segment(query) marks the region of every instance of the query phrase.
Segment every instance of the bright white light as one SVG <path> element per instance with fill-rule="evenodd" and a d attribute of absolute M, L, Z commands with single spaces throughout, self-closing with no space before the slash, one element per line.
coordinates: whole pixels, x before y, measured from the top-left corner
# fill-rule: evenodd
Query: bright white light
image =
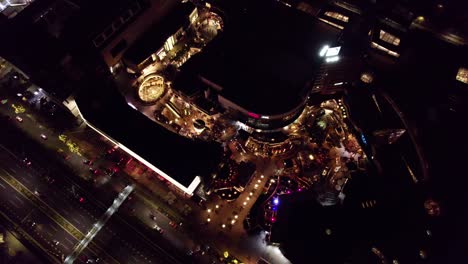
<path fill-rule="evenodd" d="M 137 110 L 136 106 L 129 102 L 128 101 L 128 105 L 135 110 Z"/>
<path fill-rule="evenodd" d="M 36 91 L 35 90 L 34 95 L 38 95 L 39 93 L 40 92 Z"/>
<path fill-rule="evenodd" d="M 327 49 L 325 56 L 326 57 L 330 57 L 337 56 L 339 54 L 341 47 L 339 46 L 337 47 L 335 47 Z"/>
<path fill-rule="evenodd" d="M 275 199 L 274 197 L 273 203 L 276 205 L 280 204 L 279 203 L 279 199 L 277 196 Z"/>
<path fill-rule="evenodd" d="M 326 46 L 323 46 L 319 53 L 320 58 L 321 57 L 325 56 L 325 53 L 326 55 L 328 48 L 329 50 L 329 46 L 328 45 L 324 45 Z"/>
<path fill-rule="evenodd" d="M 324 60 L 328 63 L 336 62 L 339 61 L 339 56 L 335 56 L 333 57 L 329 57 Z"/>

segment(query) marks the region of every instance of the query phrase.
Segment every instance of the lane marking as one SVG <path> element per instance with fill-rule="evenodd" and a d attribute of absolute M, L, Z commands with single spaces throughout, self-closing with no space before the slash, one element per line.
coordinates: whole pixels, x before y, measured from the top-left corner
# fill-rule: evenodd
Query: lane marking
<path fill-rule="evenodd" d="M 15 206 L 17 208 L 21 208 L 21 206 L 17 206 L 19 205 L 15 202 L 11 200 L 8 201 Z"/>
<path fill-rule="evenodd" d="M 46 203 L 37 197 L 25 186 L 13 176 L 5 170 L 0 168 L 2 170 L 9 176 L 11 180 L 20 186 L 22 190 L 19 190 L 14 184 L 9 182 L 8 179 L 3 178 L 6 175 L 0 175 L 0 177 L 5 183 L 9 185 L 19 194 L 27 199 L 32 203 L 36 205 L 40 211 L 41 211 L 49 218 L 60 226 L 62 227 L 62 229 L 74 237 L 77 235 L 84 236 L 84 234 L 77 228 L 71 224 L 68 220 L 58 213 L 55 209 L 51 207 Z M 97 250 L 103 251 L 101 247 L 95 243 L 93 243 L 89 246 L 95 247 L 96 249 L 88 247 L 89 250 L 95 254 Z M 108 256 L 114 263 L 121 263 L 112 256 L 104 252 L 104 254 Z M 63 226 L 59 222 L 59 220 L 64 222 L 64 226 L 65 225 L 69 227 L 67 228 Z M 29 198 L 27 194 L 23 193 L 23 191 L 28 193 L 33 199 Z M 71 232 L 68 228 L 71 228 Z M 72 234 L 77 233 L 79 234 Z"/>
<path fill-rule="evenodd" d="M 14 199 L 15 197 L 22 205 L 23 203 L 23 201 L 16 195 L 14 195 Z"/>
<path fill-rule="evenodd" d="M 24 231 L 25 230 L 18 225 L 17 225 L 15 221 L 14 221 L 5 214 L 4 213 L 0 211 L 0 214 L 8 221 L 14 226 L 18 228 L 17 230 L 22 236 L 26 237 L 27 240 L 31 242 L 36 246 L 40 248 L 43 252 L 45 252 L 50 260 L 54 261 L 54 263 L 61 263 L 57 257 L 58 256 L 53 255 L 49 250 L 43 247 L 41 243 L 40 243 L 34 238 L 31 235 Z"/>
<path fill-rule="evenodd" d="M 74 246 L 77 241 L 75 242 L 76 241 L 71 241 L 68 237 L 64 237 L 64 241 L 65 240 L 73 246 Z"/>

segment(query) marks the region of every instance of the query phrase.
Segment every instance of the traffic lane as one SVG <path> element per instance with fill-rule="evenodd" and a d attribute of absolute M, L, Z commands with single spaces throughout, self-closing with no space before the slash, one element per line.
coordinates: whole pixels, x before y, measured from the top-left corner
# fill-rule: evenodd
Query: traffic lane
<path fill-rule="evenodd" d="M 79 241 L 70 234 L 59 225 L 55 221 L 50 218 L 44 213 L 39 210 L 34 210 L 28 217 L 24 222 L 25 227 L 38 235 L 41 239 L 43 244 L 58 251 L 62 254 L 66 255 L 72 253 L 74 245 Z"/>
<path fill-rule="evenodd" d="M 25 230 L 26 230 L 43 246 L 52 254 L 57 257 L 70 254 L 73 250 L 74 246 L 77 242 L 77 239 L 75 238 L 44 213 L 34 208 L 35 206 L 32 201 L 21 195 L 21 205 L 29 206 L 27 211 L 26 208 L 13 208 L 13 205 L 7 204 L 8 200 L 4 199 L 0 200 L 6 204 L 9 214 L 14 216 L 14 221 L 18 223 L 22 223 Z M 0 187 L 5 190 L 1 192 L 4 196 L 5 194 L 11 199 L 9 200 L 16 199 L 14 195 L 15 189 L 10 186 L 5 182 L 0 183 L 5 187 Z M 92 245 L 93 249 L 92 252 L 99 252 L 104 253 Z M 15 212 L 23 212 L 27 215 L 19 215 Z"/>
<path fill-rule="evenodd" d="M 123 227 L 119 222 L 111 218 L 102 231 L 94 238 L 102 243 L 106 251 L 113 255 L 115 255 L 125 262 L 138 263 L 147 263 L 150 261 L 153 263 L 173 263 L 165 261 L 161 262 L 160 260 L 166 257 L 150 249 L 142 238 L 135 236 L 135 233 L 118 227 Z"/>
<path fill-rule="evenodd" d="M 97 208 L 87 208 L 87 210 L 79 204 L 78 198 L 73 196 L 69 191 L 65 191 L 72 187 L 60 186 L 57 184 L 49 184 L 44 182 L 44 178 L 28 168 L 18 160 L 3 152 L 4 153 L 0 153 L 1 165 L 5 166 L 9 166 L 9 171 L 13 172 L 12 177 L 13 176 L 32 192 L 36 194 L 39 199 L 46 203 L 60 214 L 66 218 L 76 226 L 79 230 L 83 232 L 89 229 L 90 227 L 104 211 Z M 14 169 L 11 168 L 14 164 Z"/>
<path fill-rule="evenodd" d="M 44 214 L 38 210 L 32 202 L 20 194 L 0 177 L 0 182 L 2 190 L 0 193 L 0 209 L 14 221 L 45 248 L 47 249 L 56 256 L 67 253 L 66 249 L 70 250 L 76 240 L 62 228 Z M 58 248 L 51 243 L 54 238 L 58 241 L 63 241 L 65 246 L 64 248 Z M 64 238 L 66 238 L 71 241 L 64 242 Z"/>
<path fill-rule="evenodd" d="M 157 225 L 163 230 L 162 238 L 158 240 L 152 240 L 154 241 L 160 243 L 158 244 L 164 243 L 167 241 L 171 243 L 175 247 L 182 251 L 182 252 L 186 252 L 194 246 L 194 242 L 185 234 L 183 233 L 183 229 L 178 226 L 178 224 L 176 229 L 170 225 L 171 220 L 167 216 L 160 212 L 149 208 L 142 202 L 136 202 L 132 204 L 132 210 L 134 208 L 135 216 L 139 218 L 141 222 L 145 224 L 149 228 L 154 229 L 154 226 Z M 152 219 L 154 215 L 155 219 Z"/>
<path fill-rule="evenodd" d="M 47 193 L 47 197 L 55 195 L 58 202 L 52 202 L 51 199 L 47 199 L 47 204 L 52 206 L 56 210 L 59 212 L 65 212 L 69 211 L 72 207 L 74 200 L 71 204 L 62 198 L 69 196 L 69 192 L 64 192 L 65 188 L 52 188 L 48 185 L 43 188 L 48 188 L 44 191 L 41 191 L 41 193 Z M 140 259 L 138 260 L 146 262 L 147 256 L 151 257 L 149 251 L 144 255 L 140 253 L 136 245 L 132 248 L 135 252 L 134 256 L 130 256 L 133 260 Z M 82 228 L 78 228 L 81 221 L 77 221 L 76 218 L 68 218 L 66 213 L 62 213 L 62 216 L 65 216 L 75 226 L 84 233 L 86 233 L 91 225 L 88 227 Z M 113 251 L 113 255 L 120 259 L 126 260 L 127 254 L 121 255 L 122 250 L 125 253 L 126 248 L 122 248 L 117 251 Z M 102 235 L 112 236 L 113 231 L 106 227 L 105 230 L 101 230 Z M 4 155 L 8 164 L 14 164 L 18 162 L 16 159 Z M 16 175 L 23 174 L 21 172 L 29 168 L 16 168 Z M 100 246 L 104 246 L 105 245 L 97 236 L 94 241 Z M 120 244 L 128 243 L 124 239 L 120 238 Z M 32 181 L 28 181 L 25 185 L 32 184 Z M 122 227 L 115 227 L 115 230 L 118 230 Z M 51 186 L 59 186 L 55 184 Z M 24 174 L 31 175 L 25 172 Z M 82 214 L 80 218 L 83 218 Z M 162 258 L 159 255 L 158 258 Z M 30 180 L 34 180 L 33 178 Z"/>
<path fill-rule="evenodd" d="M 22 153 L 20 157 L 27 156 L 32 162 L 31 168 L 33 166 L 35 170 L 46 171 L 51 171 L 50 168 L 52 168 L 56 171 L 62 171 L 66 177 L 57 177 L 56 180 L 68 181 L 73 183 L 78 186 L 77 181 L 82 180 L 76 178 L 75 175 L 86 175 L 90 174 L 88 167 L 82 163 L 83 158 L 75 154 L 69 152 L 67 147 L 56 137 L 51 137 L 47 140 L 32 139 L 26 135 L 32 133 L 34 138 L 38 132 L 31 132 L 31 130 L 44 129 L 47 128 L 39 128 L 34 122 L 25 122 L 26 120 L 19 124 L 13 123 L 14 125 L 21 126 L 21 130 L 30 131 L 23 134 L 17 132 L 18 128 L 8 126 L 11 131 L 8 133 L 0 131 L 1 134 L 0 139 L 5 146 L 17 153 Z M 54 151 L 60 148 L 63 148 L 65 153 L 72 158 L 66 161 L 69 163 L 69 167 L 65 168 L 63 161 L 59 161 L 58 155 L 53 153 Z M 113 201 L 114 193 L 106 191 L 99 194 L 100 204 L 109 204 Z M 49 150 L 44 149 L 44 146 L 48 146 Z M 73 169 L 73 172 L 71 173 L 70 165 Z M 43 153 L 45 151 L 49 152 L 52 151 L 52 153 Z M 12 142 L 22 142 L 19 144 Z M 45 166 L 40 167 L 41 164 Z M 10 124 L 5 125 L 11 125 L 11 121 Z"/>
<path fill-rule="evenodd" d="M 16 218 L 20 220 L 19 223 L 23 219 L 35 208 L 33 204 L 23 196 L 20 194 L 13 188 L 2 178 L 3 174 L 7 172 L 0 168 L 0 205 L 4 206 L 5 209 L 8 209 L 8 212 L 11 212 Z"/>
<path fill-rule="evenodd" d="M 52 232 L 58 230 L 55 230 L 57 228 L 53 228 L 54 230 L 52 231 L 48 231 L 48 238 L 47 240 L 47 236 L 43 234 L 41 237 L 42 241 L 45 243 L 49 243 L 49 244 L 53 242 L 53 239 L 54 235 L 52 235 Z M 73 245 L 69 245 L 63 244 L 63 247 L 69 250 L 69 249 L 73 248 Z M 89 228 L 85 228 L 79 231 L 82 231 L 82 233 L 86 233 Z M 16 197 L 13 195 L 9 195 L 9 197 Z M 33 221 L 32 220 L 31 224 L 34 225 L 36 225 L 32 223 L 36 223 Z M 57 245 L 53 244 L 56 246 L 57 246 L 61 243 L 57 243 Z M 7 184 L 6 182 L 2 185 L 6 185 Z M 71 223 L 75 225 L 77 224 L 75 223 Z M 68 239 L 68 241 L 71 241 L 71 239 Z M 39 233 L 36 235 L 40 235 Z M 20 210 L 23 211 L 25 210 Z M 65 252 L 68 253 L 70 252 Z M 14 191 L 13 189 L 12 191 Z M 4 193 L 6 193 L 5 191 Z"/>
<path fill-rule="evenodd" d="M 21 176 L 21 180 L 24 180 L 23 185 L 25 182 L 27 187 L 32 187 L 34 184 L 35 189 L 39 189 L 35 187 L 45 188 L 44 189 L 53 196 L 59 196 L 53 198 L 60 198 L 61 196 L 57 195 L 56 191 L 52 190 L 53 191 L 47 190 L 52 186 L 59 186 L 59 191 L 68 190 L 63 192 L 70 201 L 77 201 L 79 200 L 82 189 L 79 185 L 73 183 L 73 182 L 64 180 L 68 174 L 62 171 L 58 167 L 50 176 L 57 181 L 53 184 L 48 183 L 45 176 L 40 174 L 35 170 L 32 170 L 31 167 L 26 166 L 23 162 L 19 161 L 20 157 L 13 157 L 14 154 L 9 155 L 3 152 L 0 155 L 0 163 L 7 167 L 10 172 L 15 174 Z M 105 211 L 98 206 L 87 208 L 89 212 L 83 212 L 86 214 L 92 212 L 94 216 L 101 216 Z M 110 204 L 112 200 L 107 197 L 106 202 Z M 52 199 L 52 201 L 59 201 L 63 199 Z M 101 203 L 100 207 L 107 207 Z M 48 197 L 49 194 L 45 195 L 43 191 L 44 197 Z M 115 194 L 119 193 L 116 189 Z M 81 204 L 79 207 L 83 207 Z"/>
<path fill-rule="evenodd" d="M 129 256 L 133 261 L 138 260 L 136 263 L 146 263 L 148 258 L 152 258 L 151 251 L 147 250 L 144 254 L 138 250 L 141 246 L 136 245 L 130 246 L 128 240 L 133 240 L 133 238 L 126 239 L 121 237 L 118 238 L 119 245 L 114 245 L 111 249 L 113 250 L 106 250 L 112 256 L 120 261 L 126 261 Z M 123 225 L 115 226 L 111 228 L 107 225 L 97 234 L 101 234 L 99 237 L 99 235 L 94 238 L 94 243 L 102 248 L 106 247 L 109 240 L 102 240 L 101 237 L 114 237 L 114 239 L 117 234 L 113 230 L 122 230 Z M 69 192 L 63 192 L 64 188 L 59 189 L 61 190 L 56 190 L 56 194 L 60 196 L 60 197 L 69 196 Z M 79 206 L 86 207 L 86 204 L 92 204 L 91 200 L 83 203 L 84 204 L 76 205 L 77 201 L 73 201 L 73 197 L 71 197 L 71 204 L 75 203 L 74 207 Z M 70 218 L 66 217 L 72 224 L 78 228 L 77 222 L 76 218 Z M 83 233 L 87 232 L 91 226 L 90 224 L 88 228 L 83 229 L 79 228 Z M 135 254 L 129 255 L 128 253 L 129 248 Z M 78 214 L 79 217 L 84 218 L 82 214 Z M 161 256 L 158 256 L 157 259 L 161 259 Z M 65 204 L 70 206 L 70 203 Z M 95 217 L 96 222 L 98 217 Z"/>
<path fill-rule="evenodd" d="M 154 239 L 162 236 L 157 231 L 147 228 L 144 234 L 134 228 L 128 228 L 131 226 L 122 224 L 121 219 L 114 217 L 109 220 L 104 229 L 104 230 L 110 232 L 103 232 L 98 234 L 95 239 L 105 242 L 107 245 L 106 249 L 117 254 L 122 255 L 122 251 L 127 251 L 124 257 L 126 257 L 131 261 L 135 261 L 136 258 L 143 262 L 135 262 L 138 263 L 148 263 L 149 260 L 152 263 L 187 263 L 180 259 L 180 252 L 169 252 L 159 246 L 155 243 Z M 167 243 L 165 240 L 159 240 L 163 243 Z M 119 230 L 116 232 L 113 230 Z"/>

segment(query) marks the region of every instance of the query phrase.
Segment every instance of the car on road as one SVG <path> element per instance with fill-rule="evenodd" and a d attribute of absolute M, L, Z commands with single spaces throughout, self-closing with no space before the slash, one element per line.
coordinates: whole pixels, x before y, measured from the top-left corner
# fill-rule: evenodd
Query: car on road
<path fill-rule="evenodd" d="M 88 258 L 86 261 L 87 264 L 97 263 L 101 263 L 100 258 Z"/>
<path fill-rule="evenodd" d="M 30 166 L 31 164 L 31 162 L 27 157 L 22 160 L 25 165 L 26 163 L 26 166 Z"/>
<path fill-rule="evenodd" d="M 24 120 L 20 117 L 18 116 L 17 115 L 15 119 L 19 122 L 22 123 L 23 121 Z"/>
<path fill-rule="evenodd" d="M 156 217 L 154 214 L 150 214 L 149 216 L 151 220 L 152 219 L 154 221 L 156 221 L 157 218 Z"/>
<path fill-rule="evenodd" d="M 105 171 L 106 174 L 111 177 L 119 170 L 116 168 L 107 168 Z"/>
<path fill-rule="evenodd" d="M 89 168 L 88 170 L 92 173 L 97 176 L 100 176 L 102 174 L 101 171 L 101 170 L 93 168 L 94 167 L 89 167 Z"/>
<path fill-rule="evenodd" d="M 40 136 L 43 140 L 47 140 L 48 138 L 45 134 L 41 134 Z"/>
<path fill-rule="evenodd" d="M 88 165 L 92 165 L 92 161 L 91 160 L 83 159 L 83 164 Z"/>
<path fill-rule="evenodd" d="M 153 230 L 154 229 L 157 231 L 162 234 L 164 232 L 163 229 L 156 224 L 153 226 Z"/>
<path fill-rule="evenodd" d="M 182 223 L 176 223 L 175 221 L 171 221 L 170 220 L 169 225 L 175 229 L 180 228 L 178 227 L 182 226 Z"/>

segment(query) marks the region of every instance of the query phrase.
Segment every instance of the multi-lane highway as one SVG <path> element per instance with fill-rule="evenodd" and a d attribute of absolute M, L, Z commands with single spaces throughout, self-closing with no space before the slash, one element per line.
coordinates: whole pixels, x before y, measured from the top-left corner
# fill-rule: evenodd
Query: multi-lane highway
<path fill-rule="evenodd" d="M 96 195 L 70 180 L 68 171 L 63 170 L 55 166 L 45 170 L 49 165 L 46 157 L 41 157 L 41 153 L 28 143 L 27 139 L 15 141 L 25 143 L 21 148 L 11 149 L 11 144 L 5 144 L 6 137 L 2 135 L 0 142 L 1 146 L 0 151 L 0 179 L 1 197 L 0 210 L 10 221 L 18 224 L 31 239 L 35 243 L 52 258 L 58 262 L 71 253 L 78 242 L 91 229 L 93 224 L 102 216 L 119 190 L 108 189 L 105 196 Z M 79 257 L 78 262 L 99 257 L 102 262 L 109 263 L 185 263 L 184 254 L 175 254 L 160 247 L 157 243 L 165 243 L 160 234 L 150 229 L 144 230 L 131 224 L 123 217 L 116 214 L 102 229 Z M 25 157 L 32 161 L 30 165 L 23 161 Z M 14 140 L 10 134 L 7 140 Z"/>

